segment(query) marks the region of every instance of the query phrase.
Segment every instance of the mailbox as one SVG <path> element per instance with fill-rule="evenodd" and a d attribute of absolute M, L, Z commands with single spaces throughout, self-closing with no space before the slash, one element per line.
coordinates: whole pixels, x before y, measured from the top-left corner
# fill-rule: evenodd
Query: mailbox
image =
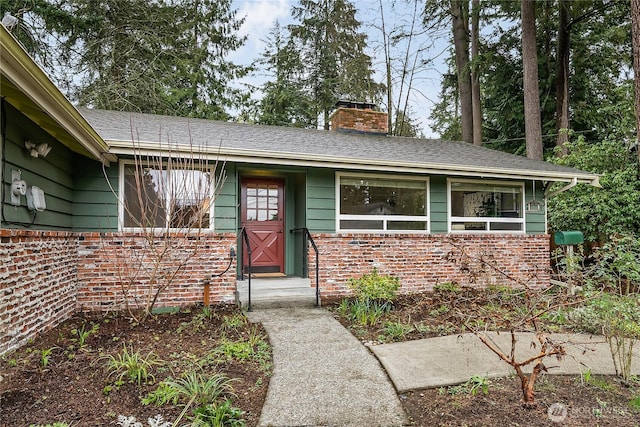
<path fill-rule="evenodd" d="M 573 245 L 580 244 L 584 242 L 584 234 L 580 231 L 560 231 L 555 233 L 554 240 L 556 245 Z"/>

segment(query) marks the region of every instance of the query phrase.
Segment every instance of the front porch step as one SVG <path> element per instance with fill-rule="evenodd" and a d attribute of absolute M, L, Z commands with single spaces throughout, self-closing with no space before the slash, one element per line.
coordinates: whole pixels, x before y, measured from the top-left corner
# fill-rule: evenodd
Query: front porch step
<path fill-rule="evenodd" d="M 311 285 L 311 281 L 307 278 L 291 277 L 285 277 L 281 278 L 252 278 L 251 283 L 251 306 L 252 310 L 258 308 L 278 308 L 301 307 L 308 307 L 315 306 L 316 301 L 315 297 L 316 291 L 315 287 Z M 237 282 L 236 300 L 239 306 L 243 308 L 248 308 L 248 280 Z"/>

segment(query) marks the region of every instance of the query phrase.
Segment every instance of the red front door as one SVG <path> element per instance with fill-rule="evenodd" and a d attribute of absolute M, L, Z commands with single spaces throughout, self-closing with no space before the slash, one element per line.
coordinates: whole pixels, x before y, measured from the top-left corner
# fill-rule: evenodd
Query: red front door
<path fill-rule="evenodd" d="M 247 232 L 252 252 L 251 263 L 253 273 L 284 273 L 284 182 L 280 180 L 255 178 L 242 179 L 241 188 L 241 221 Z M 246 249 L 242 259 L 245 271 L 248 267 L 248 255 Z"/>

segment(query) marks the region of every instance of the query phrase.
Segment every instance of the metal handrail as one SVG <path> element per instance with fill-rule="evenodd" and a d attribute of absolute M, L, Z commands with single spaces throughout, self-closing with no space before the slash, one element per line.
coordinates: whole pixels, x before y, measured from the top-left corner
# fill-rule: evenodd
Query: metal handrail
<path fill-rule="evenodd" d="M 245 247 L 246 245 L 248 264 L 248 306 L 247 311 L 251 313 L 251 287 L 252 265 L 251 261 L 252 257 L 252 251 L 247 232 L 245 227 L 240 228 L 240 235 Z M 244 264 L 245 263 L 241 262 L 241 280 L 244 281 Z"/>
<path fill-rule="evenodd" d="M 306 241 L 310 242 L 315 252 L 316 265 L 315 266 L 316 292 L 316 306 L 319 307 L 320 305 L 319 270 L 319 251 L 317 246 L 308 228 L 305 227 L 295 228 L 290 231 L 290 233 L 303 231 Z M 304 261 L 303 268 L 308 262 L 307 252 L 306 250 L 308 246 L 305 245 Z M 308 271 L 308 270 L 308 268 L 304 269 Z M 307 277 L 308 273 L 307 271 Z"/>

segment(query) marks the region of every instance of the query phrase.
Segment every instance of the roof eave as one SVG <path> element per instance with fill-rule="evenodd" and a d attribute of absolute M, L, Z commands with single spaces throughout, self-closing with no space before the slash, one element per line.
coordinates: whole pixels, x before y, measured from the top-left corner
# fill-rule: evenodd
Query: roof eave
<path fill-rule="evenodd" d="M 481 170 L 472 167 L 448 164 L 405 162 L 351 158 L 294 153 L 238 149 L 212 146 L 204 147 L 199 146 L 197 150 L 198 156 L 212 160 L 289 166 L 318 167 L 359 170 L 449 175 L 494 178 L 521 179 L 537 179 L 546 181 L 587 183 L 598 187 L 599 176 L 594 174 L 580 173 L 540 171 L 500 168 L 485 168 Z M 119 155 L 133 156 L 140 155 L 180 155 L 193 156 L 195 147 L 175 145 L 159 147 L 157 143 L 137 142 L 133 144 L 129 141 L 108 140 L 112 153 Z"/>
<path fill-rule="evenodd" d="M 109 153 L 109 146 L 100 136 L 49 78 L 46 74 L 31 58 L 4 26 L 0 25 L 0 49 L 2 53 L 0 57 L 2 65 L 1 70 L 3 79 L 5 78 L 26 96 L 37 108 L 38 112 L 34 111 L 27 112 L 26 115 L 37 123 L 44 120 L 39 119 L 38 114 L 46 115 L 55 121 L 59 127 L 78 143 L 85 152 L 79 154 L 88 154 L 106 165 L 118 159 L 113 155 Z M 79 150 L 67 141 L 60 140 L 72 150 L 79 152 Z"/>

